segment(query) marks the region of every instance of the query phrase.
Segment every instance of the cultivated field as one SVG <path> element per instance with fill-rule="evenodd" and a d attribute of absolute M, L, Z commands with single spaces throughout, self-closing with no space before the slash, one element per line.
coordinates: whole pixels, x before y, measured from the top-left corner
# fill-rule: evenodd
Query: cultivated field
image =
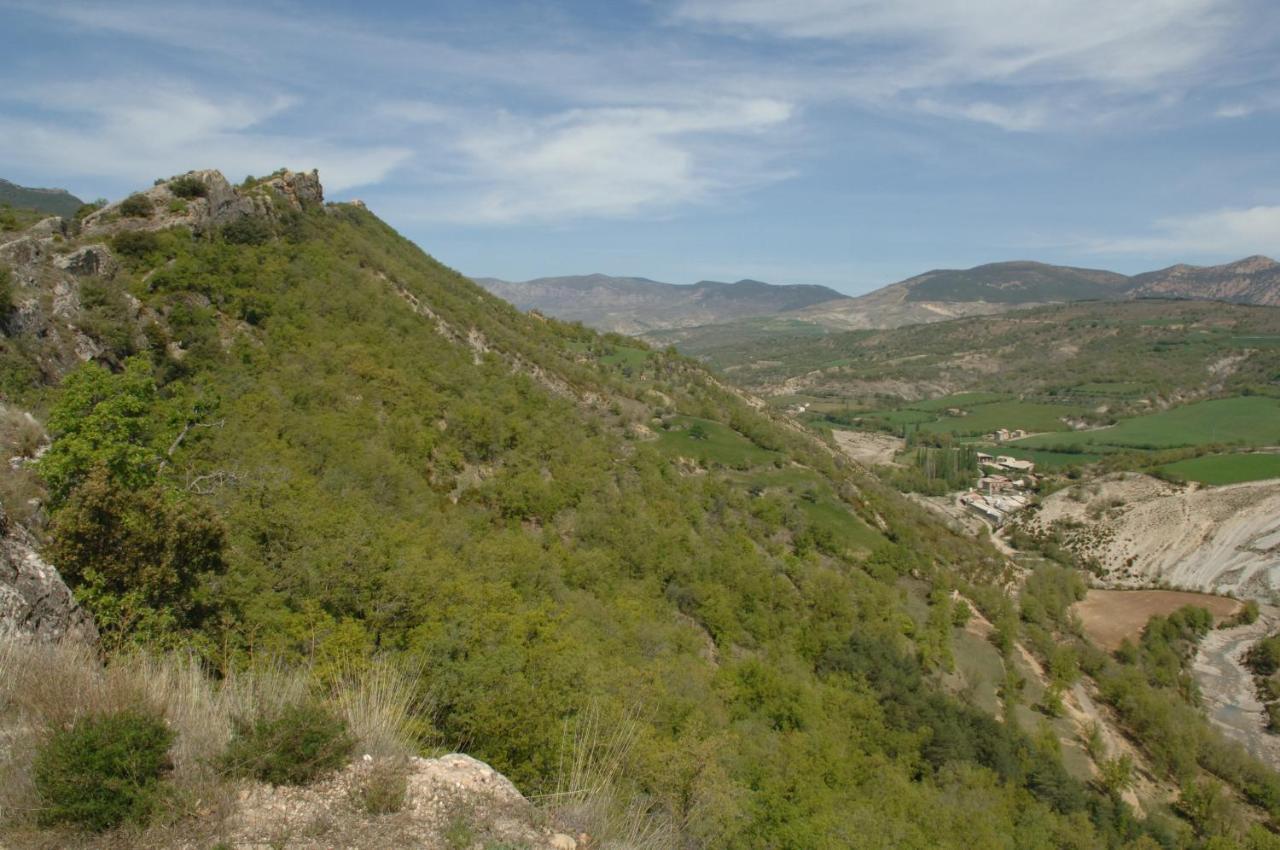
<path fill-rule="evenodd" d="M 1220 485 L 1280 478 L 1280 453 L 1235 453 L 1206 455 L 1166 465 L 1161 470 L 1187 480 L 1212 485 Z"/>
<path fill-rule="evenodd" d="M 1280 444 L 1280 399 L 1264 396 L 1242 396 L 1200 402 L 1148 415 L 1126 419 L 1109 428 L 1058 434 L 1042 434 L 1018 441 L 1017 445 L 1028 448 L 1053 448 L 1061 446 L 1108 446 L 1143 449 L 1157 449 L 1220 443 L 1235 443 L 1260 446 Z"/>
<path fill-rule="evenodd" d="M 1136 643 L 1151 616 L 1167 615 L 1189 604 L 1208 609 L 1214 616 L 1216 622 L 1228 617 L 1242 606 L 1239 601 L 1225 597 L 1185 591 L 1163 590 L 1118 590 L 1090 589 L 1084 599 L 1072 606 L 1072 611 L 1079 616 L 1089 638 L 1099 646 L 1109 650 L 1116 650 L 1126 638 Z"/>

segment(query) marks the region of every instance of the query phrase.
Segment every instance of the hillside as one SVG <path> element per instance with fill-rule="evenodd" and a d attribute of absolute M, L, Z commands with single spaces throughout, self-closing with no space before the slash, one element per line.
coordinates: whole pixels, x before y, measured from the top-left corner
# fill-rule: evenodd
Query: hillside
<path fill-rule="evenodd" d="M 682 343 L 685 351 L 722 369 L 751 391 L 766 394 L 798 393 L 855 400 L 886 394 L 909 400 L 969 391 L 1072 395 L 1072 388 L 1093 384 L 1113 384 L 1123 390 L 1117 398 L 1165 403 L 1201 393 L 1268 385 L 1280 367 L 1280 309 L 1202 302 L 1144 300 L 1112 303 L 1085 303 L 1031 308 L 985 317 L 972 317 L 895 329 L 824 334 L 778 334 L 743 341 L 731 335 L 705 336 L 706 344 L 691 338 Z"/>
<path fill-rule="evenodd" d="M 1201 846 L 1198 835 L 1258 835 L 1250 821 L 1280 819 L 1280 778 L 1218 738 L 1175 685 L 1148 670 L 1159 651 L 1113 660 L 1070 631 L 1064 606 L 1084 588 L 1068 571 L 1039 570 L 1015 600 L 1003 591 L 1018 573 L 988 542 L 958 533 L 792 423 L 721 383 L 691 359 L 519 311 L 431 259 L 358 204 L 325 204 L 318 176 L 284 171 L 235 186 L 207 170 L 170 179 L 75 222 L 50 219 L 0 241 L 5 280 L 0 357 L 6 475 L 0 499 L 12 521 L 23 523 L 96 621 L 102 651 L 128 665 L 132 650 L 194 656 L 227 681 L 287 664 L 303 673 L 271 700 L 311 690 L 332 702 L 337 685 L 390 663 L 411 682 L 416 755 L 462 747 L 515 781 L 529 797 L 553 802 L 582 760 L 594 766 L 596 808 L 565 828 L 602 846 L 729 847 L 909 846 L 951 848 Z M 1139 760 L 1142 788 L 1100 778 L 1117 751 L 1101 742 L 1085 752 L 1076 715 L 1036 708 L 1059 699 L 1077 713 L 1091 699 L 1061 647 L 1088 659 L 1088 677 L 1118 714 L 1091 714 Z M 43 831 L 30 806 L 0 813 L 2 836 L 21 846 L 126 846 L 133 833 L 108 833 L 103 842 Z M 1230 784 L 1248 811 L 1206 817 L 1179 802 L 1178 779 L 1204 774 Z M 212 811 L 177 796 L 136 846 L 176 846 L 163 835 L 207 835 Z M 0 789 L 28 794 L 22 770 L 31 748 L 0 751 Z M 309 845 L 354 827 L 335 811 Z M 29 729 L 63 729 L 55 715 L 22 716 Z M 187 703 L 150 700 L 146 711 L 182 712 Z"/>
<path fill-rule="evenodd" d="M 802 285 L 775 285 L 752 280 L 742 280 L 735 283 L 703 281 L 690 285 L 667 284 L 641 278 L 613 277 L 596 274 L 584 276 L 552 277 L 519 282 L 504 281 L 491 278 L 476 278 L 477 283 L 523 310 L 535 309 L 544 314 L 565 321 L 577 321 L 599 330 L 637 335 L 652 330 L 718 323 L 740 318 L 767 315 L 796 310 L 816 304 L 847 299 L 842 294 L 822 286 Z"/>
<path fill-rule="evenodd" d="M 24 209 L 30 209 L 49 214 L 67 217 L 72 217 L 84 202 L 65 190 L 61 189 L 27 188 L 0 178 L 0 207 L 7 206 Z"/>

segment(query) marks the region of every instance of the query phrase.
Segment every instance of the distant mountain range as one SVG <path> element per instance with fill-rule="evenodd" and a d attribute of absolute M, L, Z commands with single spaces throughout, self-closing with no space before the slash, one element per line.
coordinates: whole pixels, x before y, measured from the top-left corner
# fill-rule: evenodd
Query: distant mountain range
<path fill-rule="evenodd" d="M 822 286 L 770 284 L 748 279 L 732 283 L 705 281 L 690 285 L 676 285 L 635 277 L 613 277 L 601 274 L 542 278 L 521 282 L 476 277 L 478 284 L 523 310 L 535 309 L 553 317 L 619 333 L 648 336 L 656 342 L 683 342 L 700 332 L 694 329 L 716 325 L 718 337 L 738 325 L 756 337 L 785 325 L 790 331 L 808 326 L 813 331 L 891 328 L 976 315 L 994 314 L 1023 307 L 1079 301 L 1151 298 L 1210 300 L 1280 307 L 1280 263 L 1265 256 L 1254 256 L 1230 263 L 1206 267 L 1180 265 L 1131 276 L 1109 271 L 1022 261 L 991 263 L 964 270 L 936 269 L 855 298 Z"/>
<path fill-rule="evenodd" d="M 833 329 L 889 328 L 966 316 L 997 313 L 1021 307 L 1086 300 L 1129 300 L 1141 297 L 1228 301 L 1234 303 L 1280 306 L 1280 263 L 1267 257 L 1255 256 L 1234 262 L 1210 267 L 1180 265 L 1131 276 L 1108 271 L 1021 261 L 986 264 L 965 270 L 936 269 L 841 303 L 826 304 L 791 312 L 787 317 Z"/>
<path fill-rule="evenodd" d="M 28 188 L 0 178 L 0 206 L 5 205 L 18 208 L 32 209 L 58 216 L 72 217 L 85 202 L 63 189 Z"/>
<path fill-rule="evenodd" d="M 651 331 L 719 323 L 744 318 L 788 313 L 828 302 L 852 300 L 831 288 L 811 285 L 775 285 L 754 280 L 741 280 L 734 283 L 703 281 L 689 285 L 679 285 L 632 277 L 613 277 L 601 274 L 577 276 L 547 277 L 517 283 L 491 278 L 474 278 L 475 282 L 524 311 L 532 309 L 566 321 L 578 321 L 597 329 L 635 335 Z"/>

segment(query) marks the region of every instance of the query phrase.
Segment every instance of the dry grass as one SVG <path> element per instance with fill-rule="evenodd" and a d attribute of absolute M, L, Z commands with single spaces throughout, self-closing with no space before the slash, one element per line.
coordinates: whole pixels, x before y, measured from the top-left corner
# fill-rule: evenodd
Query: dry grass
<path fill-rule="evenodd" d="M 214 844 L 235 806 L 235 786 L 219 769 L 219 759 L 230 741 L 235 719 L 268 716 L 315 693 L 308 669 L 264 662 L 214 681 L 196 658 L 183 654 L 118 656 L 105 665 L 93 649 L 77 644 L 54 645 L 0 639 L 0 845 L 64 847 L 159 847 L 183 845 L 194 839 Z M 98 837 L 39 831 L 32 824 L 41 804 L 30 776 L 31 760 L 48 734 L 84 716 L 140 708 L 162 717 L 175 734 L 166 805 L 147 830 L 123 829 Z M 399 763 L 415 752 L 412 716 L 421 708 L 413 696 L 418 692 L 416 677 L 388 664 L 374 663 L 344 677 L 328 690 L 329 705 L 345 719 L 363 751 Z M 382 806 L 393 788 L 378 788 Z"/>
<path fill-rule="evenodd" d="M 638 795 L 621 793 L 618 781 L 641 727 L 634 714 L 606 718 L 598 706 L 593 705 L 579 715 L 572 726 L 566 723 L 564 757 L 560 767 L 556 791 L 541 800 L 551 820 L 561 826 L 591 836 L 592 848 L 615 848 L 619 850 L 665 850 L 679 846 L 680 830 L 672 820 L 660 812 L 652 811 Z"/>
<path fill-rule="evenodd" d="M 331 689 L 331 700 L 355 738 L 360 752 L 381 759 L 400 757 L 416 751 L 419 737 L 415 728 L 415 718 L 428 716 L 428 707 L 419 695 L 420 670 L 408 670 L 388 662 L 376 661 L 340 676 Z"/>
<path fill-rule="evenodd" d="M 44 430 L 40 423 L 27 413 L 0 405 L 0 453 L 6 461 L 10 457 L 30 458 L 34 456 L 45 438 Z"/>

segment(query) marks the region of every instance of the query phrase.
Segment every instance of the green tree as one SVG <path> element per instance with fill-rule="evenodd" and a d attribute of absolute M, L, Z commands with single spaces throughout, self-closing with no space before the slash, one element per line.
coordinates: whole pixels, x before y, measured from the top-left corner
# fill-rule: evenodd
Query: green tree
<path fill-rule="evenodd" d="M 124 371 L 115 374 L 97 363 L 86 364 L 67 376 L 63 383 L 60 396 L 49 417 L 48 426 L 54 438 L 49 449 L 39 462 L 38 470 L 49 488 L 52 503 L 56 508 L 94 468 L 104 468 L 112 481 L 128 489 L 144 487 L 154 479 L 161 457 L 154 445 L 156 434 L 152 414 L 156 399 L 156 387 L 148 360 L 141 355 L 126 360 Z"/>
<path fill-rule="evenodd" d="M 100 466 L 75 490 L 54 517 L 47 553 L 94 616 L 109 643 L 139 640 L 162 644 L 182 639 L 176 629 L 197 628 L 206 618 L 209 606 L 203 596 L 207 579 L 224 571 L 225 532 L 219 520 L 201 506 L 173 499 L 155 485 L 134 491 L 123 488 Z"/>

